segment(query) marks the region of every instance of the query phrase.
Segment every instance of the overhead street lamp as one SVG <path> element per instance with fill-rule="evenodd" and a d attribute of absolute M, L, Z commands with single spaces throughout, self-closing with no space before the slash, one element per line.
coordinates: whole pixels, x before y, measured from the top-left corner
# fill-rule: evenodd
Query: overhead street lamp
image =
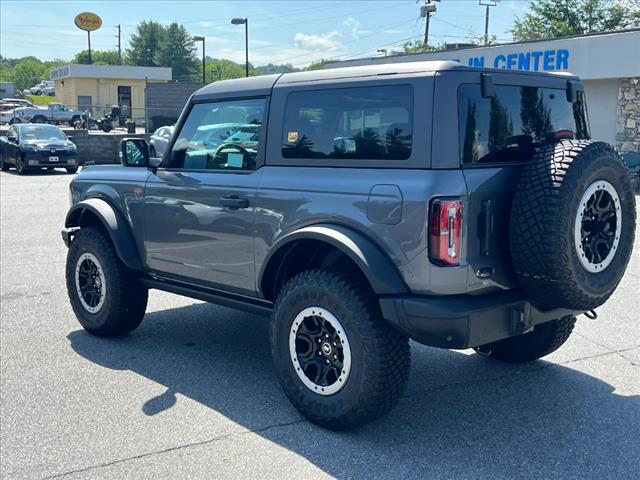
<path fill-rule="evenodd" d="M 231 24 L 236 25 L 240 25 L 245 24 L 245 63 L 246 77 L 249 77 L 249 64 L 248 41 L 248 18 L 231 18 Z"/>
<path fill-rule="evenodd" d="M 484 44 L 488 46 L 489 40 L 488 42 L 489 32 L 489 17 L 490 7 L 496 6 L 500 0 L 479 0 L 479 5 L 486 7 L 485 24 Z"/>
<path fill-rule="evenodd" d="M 204 84 L 206 83 L 205 72 L 205 58 L 206 60 L 205 53 L 205 37 L 203 36 L 194 36 L 191 38 L 195 41 L 201 41 L 202 43 L 202 83 Z"/>

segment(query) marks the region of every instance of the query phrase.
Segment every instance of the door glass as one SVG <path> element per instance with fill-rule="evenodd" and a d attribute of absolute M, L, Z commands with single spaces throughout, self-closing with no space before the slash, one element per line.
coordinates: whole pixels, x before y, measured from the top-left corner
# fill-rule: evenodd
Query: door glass
<path fill-rule="evenodd" d="M 265 99 L 246 99 L 211 103 L 195 104 L 191 110 L 173 146 L 168 162 L 168 168 L 175 169 L 198 170 L 202 169 L 213 170 L 255 170 L 256 158 L 261 147 L 260 135 L 265 109 Z"/>

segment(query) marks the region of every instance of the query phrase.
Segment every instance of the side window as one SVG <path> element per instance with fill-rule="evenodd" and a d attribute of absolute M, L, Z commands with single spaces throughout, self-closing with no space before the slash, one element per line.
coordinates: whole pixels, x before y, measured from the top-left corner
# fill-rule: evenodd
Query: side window
<path fill-rule="evenodd" d="M 408 159 L 411 153 L 413 128 L 413 88 L 407 84 L 396 86 L 377 86 L 294 92 L 288 95 L 285 112 L 282 145 L 282 153 L 285 158 L 304 159 L 358 159 L 403 160 Z"/>
<path fill-rule="evenodd" d="M 245 170 L 254 170 L 256 166 L 256 159 L 259 149 L 263 147 L 260 143 L 260 133 L 265 111 L 266 99 L 249 99 L 196 104 L 192 108 L 175 141 L 168 160 L 168 168 L 177 169 Z"/>
<path fill-rule="evenodd" d="M 462 162 L 466 164 L 515 162 L 529 159 L 535 148 L 546 141 L 552 140 L 557 132 L 562 131 L 576 139 L 583 139 L 589 137 L 584 105 L 584 96 L 580 94 L 577 104 L 569 103 L 564 89 L 495 85 L 494 89 L 495 95 L 490 98 L 482 97 L 479 84 L 466 84 L 460 86 L 458 92 L 458 109 L 460 152 Z"/>

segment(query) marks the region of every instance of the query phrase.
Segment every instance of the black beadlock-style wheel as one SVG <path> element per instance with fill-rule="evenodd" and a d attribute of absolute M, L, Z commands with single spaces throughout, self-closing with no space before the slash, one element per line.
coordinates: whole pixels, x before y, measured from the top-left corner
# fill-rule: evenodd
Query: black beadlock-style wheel
<path fill-rule="evenodd" d="M 532 302 L 544 308 L 560 307 L 586 311 L 596 308 L 605 302 L 613 292 L 622 278 L 631 255 L 634 240 L 636 215 L 634 197 L 627 170 L 617 152 L 606 143 L 574 140 L 563 140 L 541 148 L 524 168 L 515 192 L 510 220 L 510 247 L 513 264 L 519 282 Z"/>
<path fill-rule="evenodd" d="M 575 325 L 576 317 L 568 316 L 555 320 L 537 325 L 532 332 L 514 337 L 512 337 L 479 347 L 475 349 L 479 354 L 510 363 L 526 363 L 541 358 L 555 351 L 567 341 Z"/>
<path fill-rule="evenodd" d="M 140 282 L 137 275 L 125 267 L 119 259 L 109 238 L 102 232 L 94 228 L 82 228 L 73 238 L 68 252 L 66 266 L 66 281 L 68 293 L 73 310 L 81 325 L 90 333 L 97 336 L 106 337 L 124 334 L 137 328 L 143 319 L 147 303 L 148 291 Z"/>
<path fill-rule="evenodd" d="M 310 421 L 329 429 L 344 430 L 362 425 L 382 416 L 397 403 L 408 379 L 410 358 L 408 338 L 394 329 L 382 318 L 376 297 L 367 282 L 357 273 L 310 270 L 299 274 L 288 281 L 275 302 L 271 328 L 271 347 L 275 371 L 286 394 L 295 407 Z"/>

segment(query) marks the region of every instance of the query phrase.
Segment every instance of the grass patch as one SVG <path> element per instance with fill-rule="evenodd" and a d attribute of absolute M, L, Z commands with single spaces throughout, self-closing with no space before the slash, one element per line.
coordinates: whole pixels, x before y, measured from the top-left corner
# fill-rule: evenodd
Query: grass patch
<path fill-rule="evenodd" d="M 30 100 L 35 104 L 48 104 L 54 102 L 56 102 L 56 97 L 52 96 L 44 95 L 39 96 L 37 95 L 26 95 L 26 98 Z"/>

